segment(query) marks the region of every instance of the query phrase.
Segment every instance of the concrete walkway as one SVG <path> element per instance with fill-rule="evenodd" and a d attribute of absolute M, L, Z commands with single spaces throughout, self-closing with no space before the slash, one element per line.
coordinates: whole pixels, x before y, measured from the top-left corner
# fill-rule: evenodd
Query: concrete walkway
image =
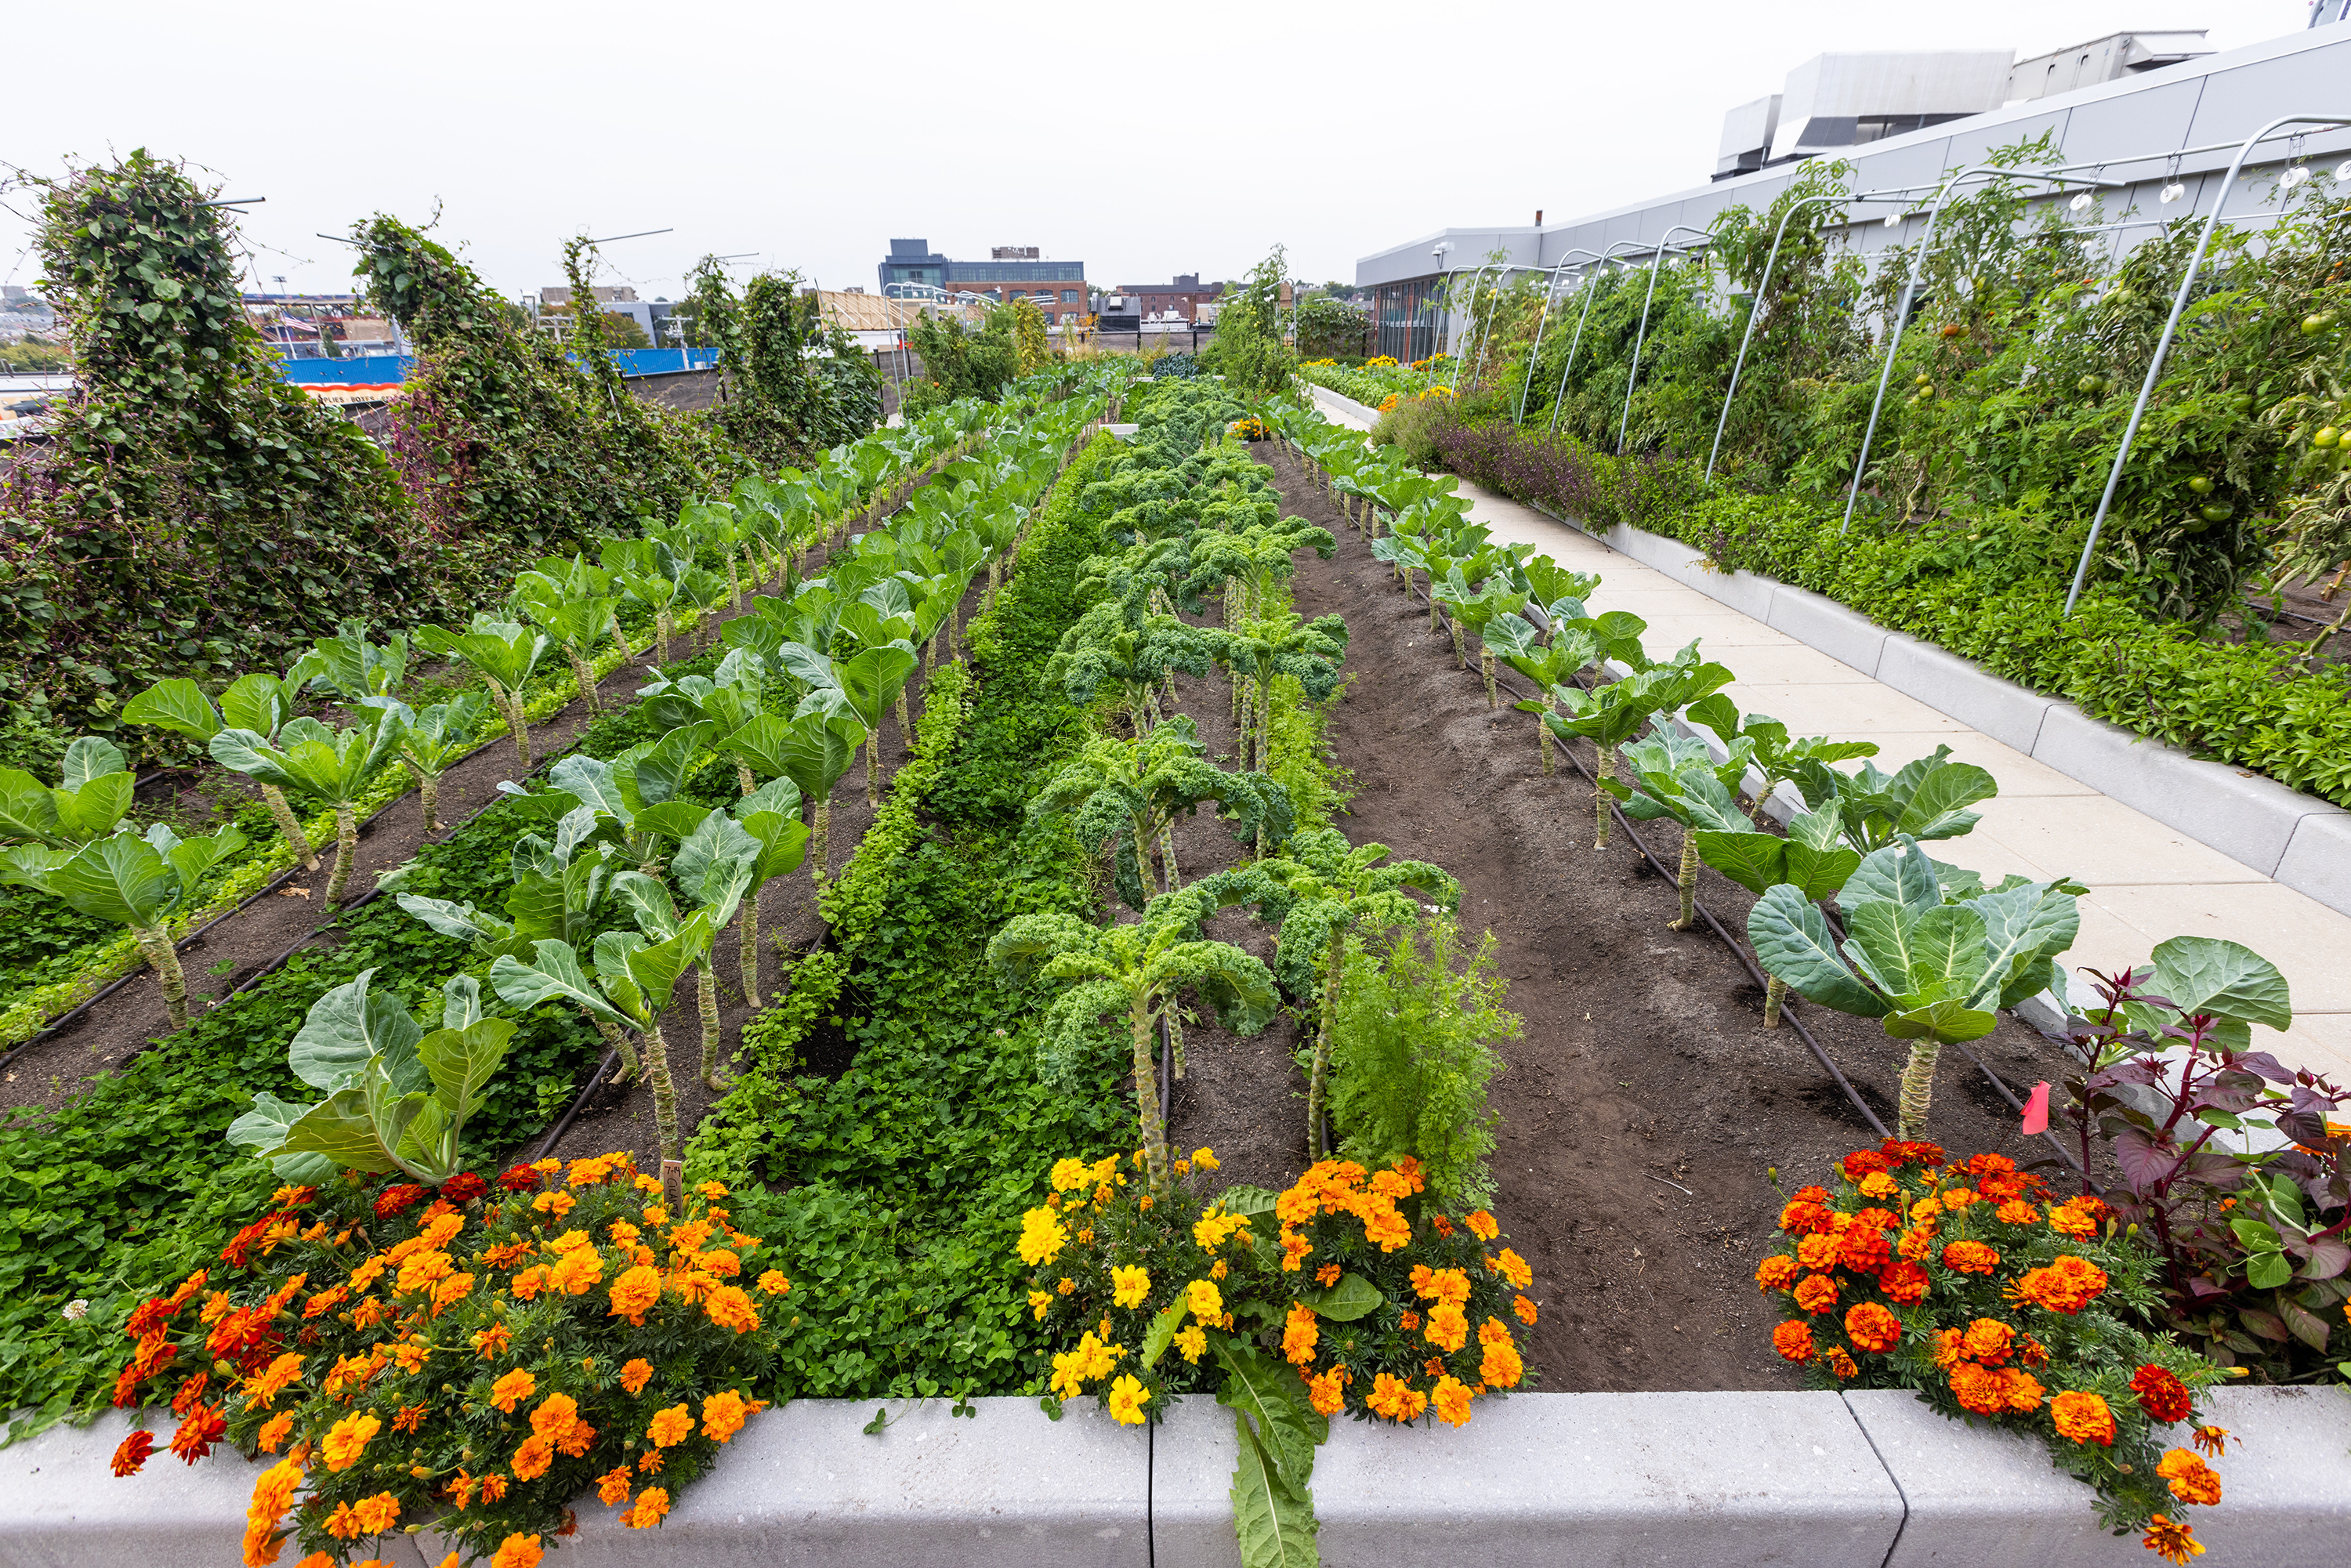
<path fill-rule="evenodd" d="M 2156 944 L 2178 935 L 2209 936 L 2241 942 L 2275 963 L 2290 982 L 2295 1023 L 2284 1036 L 2257 1028 L 2254 1040 L 2287 1064 L 2351 1082 L 2351 919 L 1801 642 L 1625 556 L 1601 541 L 1464 479 L 1458 489 L 1498 541 L 1532 544 L 1563 566 L 1602 576 L 1594 609 L 1634 612 L 1649 625 L 1643 643 L 1653 658 L 1666 656 L 1693 638 L 1739 677 L 1727 692 L 1744 714 L 1761 711 L 1787 724 L 1794 735 L 1876 742 L 1878 766 L 1890 770 L 1944 744 L 1998 779 L 2001 794 L 1977 808 L 1982 820 L 1970 834 L 1928 846 L 1935 858 L 1977 871 L 1991 882 L 2012 872 L 2041 881 L 2064 874 L 2091 889 L 2080 901 L 2081 937 L 2064 957 L 2077 1001 L 2088 994 L 2081 967 L 2110 971 L 2144 963 Z M 1317 399 L 1326 417 L 1360 427 L 1363 422 Z"/>

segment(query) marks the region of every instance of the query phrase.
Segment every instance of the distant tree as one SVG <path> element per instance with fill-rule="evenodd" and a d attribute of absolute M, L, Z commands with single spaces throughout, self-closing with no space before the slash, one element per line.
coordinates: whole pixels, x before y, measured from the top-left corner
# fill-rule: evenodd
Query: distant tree
<path fill-rule="evenodd" d="M 653 346 L 650 337 L 642 326 L 633 317 L 621 313 L 607 311 L 601 313 L 601 326 L 606 344 L 615 350 L 648 349 Z"/>

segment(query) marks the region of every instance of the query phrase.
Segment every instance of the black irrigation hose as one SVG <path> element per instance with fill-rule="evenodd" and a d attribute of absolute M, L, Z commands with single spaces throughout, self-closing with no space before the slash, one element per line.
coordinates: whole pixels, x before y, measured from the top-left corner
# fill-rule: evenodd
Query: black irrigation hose
<path fill-rule="evenodd" d="M 1816 1042 L 1811 1033 L 1792 1011 L 1783 1011 L 1782 1017 L 1791 1023 L 1854 1103 L 1883 1136 L 1887 1134 L 1884 1126 Z M 1701 901 L 1694 901 L 1694 907 L 1705 917 L 1709 927 L 1732 950 L 1758 984 L 1768 985 L 1768 980 L 1742 946 L 1732 939 Z M 2011 1108 L 2022 1115 L 2024 1106 L 2006 1082 L 1963 1042 L 1955 1042 Z M 1612 816 L 1656 870 L 1668 880 L 1677 880 L 1677 873 L 1668 870 L 1632 827 L 1619 807 L 1612 804 Z M 2054 1134 L 2045 1131 L 2040 1134 L 2056 1149 L 2062 1159 L 2095 1190 L 2098 1186 L 2081 1163 Z M 1573 765 L 1591 782 L 1593 776 L 1571 747 L 1562 746 Z M 1587 531 L 1545 508 L 1535 508 L 1581 533 Z M 1518 688 L 1497 673 L 1497 687 L 1517 693 Z M 1414 584 L 1411 591 L 1426 604 L 1429 596 Z"/>
<path fill-rule="evenodd" d="M 1873 1109 L 1865 1103 L 1794 1011 L 1783 1009 L 1782 1016 L 1870 1126 L 1883 1138 L 1892 1135 Z M 1739 961 L 1757 985 L 1768 987 L 1768 979 L 1745 949 L 1728 932 L 1701 901 L 1693 899 L 1693 907 L 1708 927 Z M 1617 803 L 1611 800 L 1609 808 L 1614 821 L 1663 879 L 1672 883 L 1678 881 L 1677 869 L 1669 869 L 1636 831 Z M 1560 747 L 1574 768 L 1598 790 L 1595 774 L 1586 768 L 1573 746 Z M 1520 695 L 1518 687 L 1497 674 L 1497 689 L 1510 689 L 1514 696 Z M 1426 604 L 1430 597 L 1416 584 L 1408 584 L 1409 591 Z"/>

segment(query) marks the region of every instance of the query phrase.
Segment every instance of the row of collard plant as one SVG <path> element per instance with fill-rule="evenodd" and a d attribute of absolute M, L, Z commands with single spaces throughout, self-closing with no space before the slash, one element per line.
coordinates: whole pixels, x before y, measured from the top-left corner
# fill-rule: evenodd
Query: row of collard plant
<path fill-rule="evenodd" d="M 1896 1137 L 1847 1159 L 1841 1203 L 1818 1186 L 1799 1191 L 1782 1220 L 1790 1248 L 1758 1274 L 1797 1310 L 1774 1341 L 1827 1385 L 1913 1386 L 1946 1411 L 1994 1416 L 2041 1433 L 2059 1465 L 2096 1485 L 2109 1523 L 2146 1530 L 2150 1549 L 2187 1554 L 2179 1504 L 2217 1502 L 2220 1487 L 2196 1453 L 2159 1454 L 2154 1426 L 2189 1418 L 2194 1389 L 2251 1372 L 2280 1383 L 2350 1376 L 2351 1126 L 2332 1119 L 2351 1093 L 2253 1047 L 2252 1028 L 2290 1025 L 2288 987 L 2275 967 L 2234 941 L 2177 936 L 2138 970 L 2090 976 L 2089 995 L 2075 994 L 2057 960 L 2077 936 L 2079 883 L 2007 877 L 1998 885 L 1932 858 L 1922 846 L 1968 833 L 1996 781 L 1943 748 L 1886 772 L 1872 744 L 1794 737 L 1767 715 L 1740 713 L 1723 693 L 1733 674 L 1691 643 L 1663 661 L 1647 655 L 1639 617 L 1588 608 L 1598 582 L 1471 524 L 1452 478 L 1430 476 L 1302 406 L 1278 417 L 1405 585 L 1426 584 L 1433 632 L 1443 611 L 1465 670 L 1473 637 L 1491 706 L 1498 662 L 1527 677 L 1537 695 L 1514 705 L 1539 724 L 1548 771 L 1553 745 L 1581 738 L 1596 753 L 1595 849 L 1606 845 L 1612 812 L 1681 828 L 1677 929 L 1690 928 L 1701 862 L 1756 894 L 1746 934 L 1769 978 L 1764 1023 L 1777 1027 L 1785 995 L 1880 1022 L 1890 1040 L 1907 1042 Z M 2057 1116 L 2081 1169 L 2114 1173 L 2102 1192 L 2083 1176 L 2071 1197 L 1996 1154 L 1955 1162 L 1927 1140 L 1938 1051 L 1991 1033 L 2000 1011 L 2046 991 L 2065 1006 L 2084 1066 Z M 1761 820 L 1764 800 L 1792 790 L 1802 805 L 1777 832 Z M 2029 1134 L 2050 1124 L 2045 1084 L 2027 1113 Z"/>
<path fill-rule="evenodd" d="M 1451 915 L 1460 887 L 1443 869 L 1349 841 L 1323 821 L 1333 788 L 1292 719 L 1329 700 L 1341 680 L 1348 633 L 1340 617 L 1300 618 L 1287 591 L 1299 550 L 1333 551 L 1331 533 L 1283 516 L 1269 472 L 1237 438 L 1265 434 L 1222 386 L 1171 378 L 1138 398 L 1134 444 L 1088 477 L 1085 504 L 1106 516 L 1100 553 L 1082 565 L 1090 605 L 1068 630 L 1046 674 L 1092 713 L 1094 733 L 1028 803 L 1032 823 L 1069 823 L 1088 854 L 1108 857 L 1115 903 L 1100 920 L 1064 911 L 1016 915 L 988 943 L 989 963 L 1048 998 L 1038 1030 L 1044 1069 L 1074 1082 L 1114 1038 L 1132 1067 L 1137 1146 L 1053 1164 L 1043 1202 L 1024 1214 L 1018 1247 L 1032 1316 L 1054 1335 L 1047 1409 L 1090 1394 L 1122 1425 L 1155 1422 L 1185 1394 L 1210 1395 L 1233 1412 L 1239 1456 L 1232 1490 L 1241 1560 L 1256 1568 L 1314 1563 L 1311 1469 L 1332 1417 L 1466 1424 L 1475 1397 L 1516 1387 L 1525 1375 L 1520 1336 L 1536 1322 L 1531 1272 L 1486 1211 L 1484 1080 L 1498 1067 L 1484 1041 L 1513 1029 L 1481 956 L 1458 963 Z M 1308 1170 L 1286 1193 L 1216 1183 L 1213 1150 L 1171 1151 L 1160 1105 L 1159 1075 L 1183 1076 L 1186 999 L 1230 1031 L 1251 1036 L 1274 1020 L 1287 998 L 1301 1023 Z M 1172 710 L 1176 678 L 1223 676 L 1234 728 L 1232 767 L 1209 755 L 1194 715 Z M 1205 809 L 1232 825 L 1236 863 L 1187 877 L 1176 858 L 1174 822 Z M 1246 907 L 1274 932 L 1272 965 L 1204 928 L 1221 911 Z"/>
<path fill-rule="evenodd" d="M 657 674 L 623 716 L 643 738 L 612 756 L 567 755 L 536 789 L 509 784 L 499 810 L 516 823 L 509 891 L 496 909 L 402 891 L 401 873 L 382 879 L 408 915 L 464 945 L 462 966 L 418 1015 L 402 1000 L 418 977 L 365 971 L 319 997 L 287 1047 L 291 1074 L 320 1097 L 303 1105 L 262 1092 L 227 1134 L 283 1185 L 215 1260 L 128 1313 L 134 1354 L 115 1385 L 116 1406 L 172 1405 L 173 1455 L 193 1464 L 224 1443 L 275 1458 L 254 1492 L 244 1561 L 271 1564 L 294 1542 L 312 1567 L 382 1552 L 384 1537 L 429 1524 L 465 1559 L 527 1568 L 569 1526 L 568 1501 L 592 1488 L 632 1526 L 650 1527 L 775 1390 L 792 1286 L 735 1224 L 720 1183 L 683 1188 L 676 1105 L 661 1019 L 691 970 L 699 989 L 705 1082 L 720 1081 L 714 936 L 737 924 L 743 992 L 759 998 L 758 888 L 803 866 L 825 881 L 829 798 L 863 750 L 869 799 L 877 797 L 883 727 L 910 725 L 906 688 L 917 669 L 956 655 L 966 595 L 994 596 L 1031 512 L 1105 398 L 1092 390 L 1017 418 L 964 402 L 840 451 L 822 470 L 747 482 L 607 559 L 545 561 L 517 580 L 514 619 L 484 619 L 447 642 L 497 692 L 515 688 L 520 660 L 589 654 L 622 591 L 670 601 L 665 583 L 728 599 L 778 579 L 720 629 L 717 649 Z M 540 1009 L 586 1016 L 653 1095 L 661 1166 L 642 1174 L 628 1155 L 518 1166 L 492 1181 L 470 1168 L 482 1151 L 465 1136 L 520 1028 Z M 331 678 L 352 719 L 344 732 L 260 737 L 209 707 L 214 754 L 401 758 L 402 738 L 426 722 L 396 699 L 402 648 L 350 626 L 286 679 Z M 929 481 L 867 532 L 852 531 L 902 480 L 929 469 Z M 135 1474 L 157 1445 L 141 1428 L 117 1451 L 116 1473 Z M 830 544 L 821 575 L 801 576 L 803 552 Z"/>

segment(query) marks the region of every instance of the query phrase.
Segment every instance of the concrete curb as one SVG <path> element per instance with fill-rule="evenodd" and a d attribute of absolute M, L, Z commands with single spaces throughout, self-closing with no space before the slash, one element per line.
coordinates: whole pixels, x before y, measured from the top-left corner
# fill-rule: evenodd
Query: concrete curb
<path fill-rule="evenodd" d="M 2148 1563 L 2136 1538 L 2103 1534 L 2087 1489 L 2053 1469 L 2038 1441 L 1948 1420 L 1902 1391 L 1784 1393 L 1528 1394 L 1484 1403 L 1463 1430 L 1336 1422 L 1313 1478 L 1321 1556 L 1331 1568 L 1474 1562 L 1507 1568 L 1800 1563 L 1805 1568 L 1899 1568 L 2059 1562 L 2085 1568 Z M 1236 1448 L 1231 1413 L 1197 1396 L 1182 1402 L 1153 1436 L 1116 1426 L 1089 1404 L 1050 1422 L 1029 1398 L 977 1399 L 975 1418 L 956 1418 L 944 1402 L 894 1406 L 883 1433 L 864 1436 L 875 1401 L 802 1400 L 757 1417 L 656 1531 L 628 1531 L 590 1493 L 575 1501 L 580 1526 L 550 1563 L 732 1568 L 734 1564 L 871 1563 L 900 1568 L 1229 1567 L 1238 1563 L 1228 1491 Z M 0 1566 L 80 1568 L 96 1562 L 210 1568 L 236 1562 L 256 1468 L 229 1451 L 189 1469 L 161 1455 L 130 1480 L 111 1477 L 107 1458 L 132 1423 L 112 1412 L 87 1429 L 56 1428 L 0 1453 Z M 2217 1389 L 2210 1406 L 2239 1444 L 2222 1462 L 2225 1502 L 2190 1516 L 2218 1561 L 2250 1568 L 2337 1568 L 2351 1523 L 2351 1387 Z M 424 1568 L 448 1551 L 429 1531 L 388 1538 L 377 1555 L 403 1568 Z"/>
<path fill-rule="evenodd" d="M 1716 572 L 1699 552 L 1680 542 L 1621 524 L 1598 532 L 1547 508 L 1535 508 L 1685 585 L 1758 620 L 2064 774 L 2338 913 L 2351 914 L 2351 810 L 2223 763 L 2199 759 L 2165 744 L 2092 717 L 2072 703 L 2009 682 L 1937 645 L 1881 627 L 1855 610 L 1802 588 L 1744 572 Z"/>
<path fill-rule="evenodd" d="M 1368 426 L 1378 419 L 1379 412 L 1318 383 L 1307 382 L 1312 399 L 1326 404 L 1337 412 L 1352 419 L 1359 420 Z"/>

